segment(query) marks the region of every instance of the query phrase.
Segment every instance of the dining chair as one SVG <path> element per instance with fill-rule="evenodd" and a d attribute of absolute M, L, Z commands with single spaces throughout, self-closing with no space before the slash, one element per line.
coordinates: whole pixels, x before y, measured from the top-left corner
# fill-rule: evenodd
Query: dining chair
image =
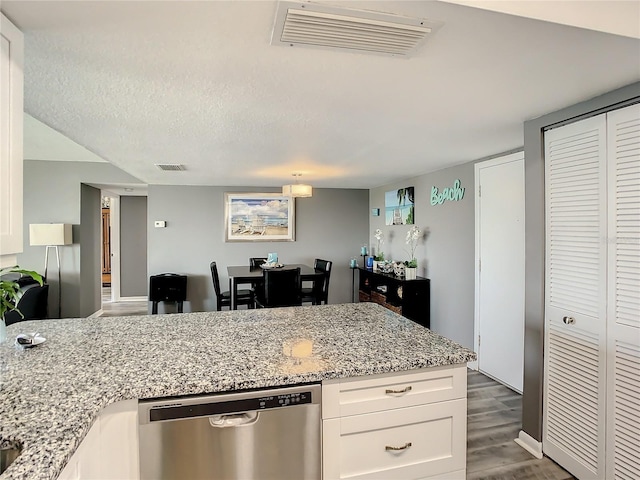
<path fill-rule="evenodd" d="M 221 311 L 224 306 L 231 308 L 231 291 L 221 291 L 219 277 L 217 267 L 217 263 L 214 261 L 210 263 L 210 267 L 214 289 L 217 299 L 216 303 L 217 311 Z M 247 305 L 250 309 L 255 308 L 255 300 L 254 291 L 247 289 L 237 289 L 237 305 Z"/>
<path fill-rule="evenodd" d="M 298 306 L 302 304 L 301 293 L 301 271 L 300 267 L 285 269 L 266 269 L 263 273 L 264 286 L 258 293 L 256 297 L 256 306 L 264 308 L 294 306 Z"/>
<path fill-rule="evenodd" d="M 328 304 L 328 298 L 329 284 L 332 265 L 332 261 L 325 260 L 316 258 L 314 262 L 314 270 L 319 273 L 323 273 L 322 278 L 313 282 L 313 286 L 302 288 L 302 302 L 312 302 L 313 305 Z"/>
<path fill-rule="evenodd" d="M 267 262 L 267 257 L 250 257 L 249 260 L 250 265 L 250 269 L 253 270 L 258 269 L 262 265 Z M 263 289 L 263 279 L 264 278 L 260 277 L 251 282 L 251 290 L 254 294 L 255 297 L 258 292 Z"/>
<path fill-rule="evenodd" d="M 260 267 L 263 264 L 267 262 L 267 258 L 265 257 L 250 257 L 249 260 L 250 264 L 250 268 L 253 269 Z"/>

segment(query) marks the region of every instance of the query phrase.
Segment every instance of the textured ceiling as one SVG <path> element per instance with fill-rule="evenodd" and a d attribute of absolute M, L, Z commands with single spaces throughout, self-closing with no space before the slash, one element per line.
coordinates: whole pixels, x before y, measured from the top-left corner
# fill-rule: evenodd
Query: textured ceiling
<path fill-rule="evenodd" d="M 148 184 L 277 186 L 290 181 L 292 172 L 303 172 L 302 180 L 318 187 L 368 188 L 520 147 L 523 143 L 522 122 L 640 80 L 640 40 L 452 4 L 430 1 L 332 2 L 343 6 L 428 18 L 444 24 L 412 58 L 405 59 L 314 49 L 292 48 L 269 45 L 277 3 L 272 1 L 46 2 L 2 0 L 1 10 L 25 33 L 25 111 L 83 147 Z M 188 169 L 183 172 L 162 172 L 154 163 L 181 163 Z"/>

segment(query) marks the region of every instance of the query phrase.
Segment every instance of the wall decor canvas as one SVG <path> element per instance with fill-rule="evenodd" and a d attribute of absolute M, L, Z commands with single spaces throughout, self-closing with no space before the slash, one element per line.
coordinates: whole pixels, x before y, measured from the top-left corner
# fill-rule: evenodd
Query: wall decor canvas
<path fill-rule="evenodd" d="M 274 193 L 225 193 L 225 242 L 262 241 L 295 241 L 295 198 Z"/>
<path fill-rule="evenodd" d="M 414 187 L 406 187 L 395 190 L 385 192 L 385 221 L 386 225 L 410 225 L 414 224 Z"/>

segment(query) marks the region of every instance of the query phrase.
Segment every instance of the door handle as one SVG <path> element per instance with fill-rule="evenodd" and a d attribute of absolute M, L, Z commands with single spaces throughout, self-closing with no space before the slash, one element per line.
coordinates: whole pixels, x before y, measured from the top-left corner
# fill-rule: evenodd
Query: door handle
<path fill-rule="evenodd" d="M 575 324 L 575 318 L 567 316 L 564 316 L 562 320 L 564 321 L 562 322 L 568 325 L 572 325 Z"/>

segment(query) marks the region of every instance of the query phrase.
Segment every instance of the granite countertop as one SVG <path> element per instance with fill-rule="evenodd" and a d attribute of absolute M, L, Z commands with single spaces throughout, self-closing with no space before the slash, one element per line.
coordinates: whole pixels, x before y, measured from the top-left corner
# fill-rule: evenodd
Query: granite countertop
<path fill-rule="evenodd" d="M 0 479 L 56 479 L 103 408 L 111 403 L 122 400 L 209 393 L 286 385 L 468 362 L 476 358 L 473 352 L 372 302 L 352 304 L 128 317 L 44 320 L 17 323 L 8 327 L 8 340 L 0 345 L 0 444 L 20 443 L 24 451 Z M 12 343 L 16 334 L 37 331 L 47 340 L 32 349 L 16 348 Z M 285 354 L 300 341 L 305 349 L 312 345 L 312 355 L 297 362 Z"/>

